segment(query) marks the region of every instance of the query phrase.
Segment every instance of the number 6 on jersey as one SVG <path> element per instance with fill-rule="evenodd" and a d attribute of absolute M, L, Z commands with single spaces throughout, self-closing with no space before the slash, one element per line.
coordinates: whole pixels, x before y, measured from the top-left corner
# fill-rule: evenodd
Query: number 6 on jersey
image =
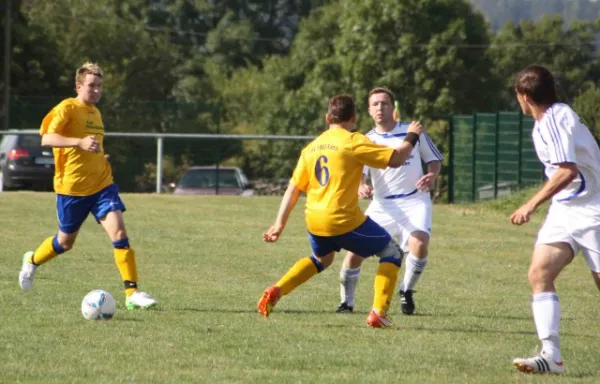
<path fill-rule="evenodd" d="M 329 180 L 329 170 L 326 164 L 327 164 L 328 161 L 327 157 L 323 155 L 318 158 L 315 167 L 315 174 L 318 181 L 321 186 L 326 186 Z"/>

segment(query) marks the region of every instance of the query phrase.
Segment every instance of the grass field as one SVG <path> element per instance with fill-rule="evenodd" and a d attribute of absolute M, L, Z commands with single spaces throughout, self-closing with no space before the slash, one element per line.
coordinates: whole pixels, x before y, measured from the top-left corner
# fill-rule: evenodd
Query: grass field
<path fill-rule="evenodd" d="M 358 289 L 357 312 L 347 315 L 333 313 L 339 299 L 338 275 L 341 255 L 332 267 L 282 300 L 268 321 L 258 316 L 254 309 L 263 289 L 277 280 L 298 258 L 310 254 L 301 208 L 296 211 L 278 244 L 262 244 L 261 233 L 272 223 L 280 198 L 192 197 L 141 195 L 123 195 L 129 211 L 125 214 L 132 246 L 136 248 L 142 288 L 161 300 L 160 310 L 127 312 L 109 240 L 93 220 L 88 219 L 73 250 L 38 269 L 34 290 L 26 294 L 20 291 L 17 280 L 22 254 L 56 232 L 53 194 L 14 192 L 0 194 L 0 383 L 97 383 L 262 382 L 285 383 L 347 382 L 368 383 L 599 383 L 600 379 L 598 343 L 600 339 L 598 293 L 581 256 L 557 280 L 562 309 L 562 351 L 568 373 L 561 377 L 523 376 L 512 369 L 511 358 L 532 354 L 538 346 L 530 310 L 530 291 L 525 277 L 531 249 L 542 214 L 524 228 L 509 226 L 506 213 L 511 205 L 435 206 L 430 262 L 416 293 L 417 315 L 402 316 L 396 296 L 390 314 L 396 326 L 391 331 L 366 328 L 364 320 L 370 308 L 376 260 L 366 262 Z M 80 313 L 80 301 L 87 292 L 98 287 L 111 291 L 119 303 L 114 320 L 105 322 L 84 321 Z"/>

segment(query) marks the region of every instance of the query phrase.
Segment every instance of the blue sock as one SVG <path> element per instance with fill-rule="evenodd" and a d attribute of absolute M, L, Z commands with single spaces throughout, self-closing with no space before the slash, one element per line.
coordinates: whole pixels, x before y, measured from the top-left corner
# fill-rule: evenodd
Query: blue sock
<path fill-rule="evenodd" d="M 113 242 L 113 244 L 114 248 L 121 249 L 126 249 L 130 248 L 129 240 L 127 236 L 126 238 L 119 240 Z"/>

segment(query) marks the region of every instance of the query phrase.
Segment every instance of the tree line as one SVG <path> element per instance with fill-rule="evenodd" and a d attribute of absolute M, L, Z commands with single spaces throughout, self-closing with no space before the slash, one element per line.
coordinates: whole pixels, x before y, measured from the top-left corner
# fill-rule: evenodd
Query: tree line
<path fill-rule="evenodd" d="M 108 130 L 127 132 L 172 132 L 315 135 L 323 128 L 327 99 L 335 93 L 352 93 L 359 104 L 358 128 L 366 132 L 372 124 L 366 110 L 366 96 L 370 88 L 382 85 L 392 88 L 400 102 L 403 119 L 421 118 L 433 127 L 431 133 L 443 151 L 447 152 L 447 127 L 443 122 L 447 115 L 517 109 L 512 88 L 513 75 L 527 64 L 547 64 L 557 75 L 562 100 L 573 103 L 597 135 L 600 65 L 596 47 L 600 19 L 566 22 L 562 13 L 517 23 L 510 21 L 495 30 L 468 0 L 223 0 L 185 0 L 170 2 L 159 0 L 57 0 L 50 2 L 15 0 L 13 6 L 11 80 L 11 126 L 19 128 L 37 127 L 43 115 L 59 100 L 73 94 L 74 69 L 85 60 L 97 61 L 105 70 L 105 94 L 100 106 Z M 166 181 L 175 178 L 189 164 L 211 164 L 218 160 L 243 166 L 251 177 L 288 178 L 299 150 L 306 142 L 279 141 L 207 142 L 180 140 L 166 145 Z M 148 140 L 106 140 L 118 181 L 125 190 L 153 190 L 155 144 Z"/>

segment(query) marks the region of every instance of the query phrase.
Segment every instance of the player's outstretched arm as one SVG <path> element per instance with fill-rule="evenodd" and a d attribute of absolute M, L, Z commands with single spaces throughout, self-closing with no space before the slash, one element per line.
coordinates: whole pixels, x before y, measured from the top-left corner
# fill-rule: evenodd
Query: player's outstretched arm
<path fill-rule="evenodd" d="M 389 161 L 388 166 L 392 168 L 397 168 L 403 165 L 409 157 L 421 134 L 425 130 L 421 123 L 417 121 L 412 121 L 407 130 L 407 135 L 399 147 L 394 148 L 394 152 Z"/>
<path fill-rule="evenodd" d="M 296 204 L 301 193 L 301 190 L 297 188 L 294 184 L 290 183 L 282 199 L 277 217 L 275 223 L 267 232 L 263 233 L 263 240 L 269 243 L 276 242 L 283 230 L 292 211 Z"/>
<path fill-rule="evenodd" d="M 577 165 L 573 163 L 561 163 L 557 170 L 539 191 L 526 203 L 519 208 L 510 217 L 511 224 L 520 225 L 529 222 L 531 216 L 539 206 L 559 192 L 573 181 L 577 177 L 578 173 Z"/>
<path fill-rule="evenodd" d="M 93 136 L 88 136 L 84 138 L 74 138 L 66 137 L 56 133 L 43 134 L 41 142 L 42 146 L 61 148 L 78 147 L 84 150 L 91 152 L 100 152 L 100 146 L 98 140 Z"/>

